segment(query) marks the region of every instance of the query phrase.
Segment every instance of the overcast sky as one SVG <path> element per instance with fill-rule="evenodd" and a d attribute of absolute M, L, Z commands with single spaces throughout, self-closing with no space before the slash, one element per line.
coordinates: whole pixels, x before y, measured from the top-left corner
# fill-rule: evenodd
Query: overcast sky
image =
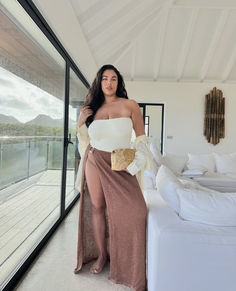
<path fill-rule="evenodd" d="M 62 119 L 64 112 L 64 102 L 51 95 L 37 87 L 26 81 L 20 78 L 8 71 L 0 67 L 0 113 L 3 114 L 13 116 L 21 122 L 26 122 L 33 119 L 40 114 L 44 114 L 49 116 L 55 119 Z M 76 115 L 76 110 L 70 106 L 70 118 L 74 120 Z"/>

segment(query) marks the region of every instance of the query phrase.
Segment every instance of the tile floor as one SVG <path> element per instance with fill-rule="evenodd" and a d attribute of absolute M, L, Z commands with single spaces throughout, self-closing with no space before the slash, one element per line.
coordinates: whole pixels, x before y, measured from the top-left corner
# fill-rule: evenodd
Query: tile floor
<path fill-rule="evenodd" d="M 94 275 L 89 272 L 89 268 L 91 264 L 86 265 L 80 273 L 76 275 L 72 272 L 76 264 L 76 253 L 77 233 L 78 211 L 78 206 L 79 202 L 77 202 L 66 218 L 62 223 L 59 228 L 42 251 L 39 256 L 19 283 L 14 290 L 21 291 L 114 291 L 130 291 L 131 289 L 122 285 L 114 284 L 107 279 L 109 274 L 109 265 L 107 264 L 104 270 L 98 275 Z"/>

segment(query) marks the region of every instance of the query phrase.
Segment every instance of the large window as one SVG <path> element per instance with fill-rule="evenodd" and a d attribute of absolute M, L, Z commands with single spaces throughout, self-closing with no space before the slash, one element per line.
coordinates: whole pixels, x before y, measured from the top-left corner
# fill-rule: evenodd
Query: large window
<path fill-rule="evenodd" d="M 76 123 L 79 112 L 79 106 L 87 91 L 86 86 L 70 68 L 70 80 L 66 71 L 66 58 L 55 47 L 16 0 L 0 0 L 0 131 L 0 270 L 0 286 L 1 290 L 13 276 L 53 226 L 62 216 L 62 204 L 68 206 L 79 193 L 73 189 L 79 160 L 76 137 Z M 67 130 L 72 143 L 65 149 L 65 142 Z M 65 118 L 69 118 L 68 125 L 69 129 L 65 128 Z M 70 98 L 65 87 L 66 81 L 69 88 Z M 63 164 L 63 153 L 66 158 L 67 162 Z M 67 103 L 69 108 L 64 108 Z M 67 175 L 63 175 L 67 170 Z"/>
<path fill-rule="evenodd" d="M 80 156 L 78 150 L 78 141 L 76 133 L 76 122 L 78 119 L 80 108 L 83 102 L 82 101 L 87 93 L 87 88 L 85 88 L 81 81 L 72 69 L 70 71 L 69 101 L 69 114 L 68 133 L 69 141 L 68 145 L 67 164 L 67 168 L 66 191 L 66 207 L 70 203 L 73 198 L 77 195 L 78 191 L 75 187 L 76 178 L 80 161 Z"/>

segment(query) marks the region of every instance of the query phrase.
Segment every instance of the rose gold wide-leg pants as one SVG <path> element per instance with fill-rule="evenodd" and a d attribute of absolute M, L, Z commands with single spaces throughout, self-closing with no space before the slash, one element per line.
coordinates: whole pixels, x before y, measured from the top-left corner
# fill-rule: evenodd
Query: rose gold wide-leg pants
<path fill-rule="evenodd" d="M 110 266 L 110 273 L 109 278 L 112 282 L 126 285 L 132 288 L 136 291 L 144 291 L 146 288 L 146 220 L 147 210 L 143 195 L 136 177 L 124 171 L 115 171 L 111 170 L 111 153 L 99 150 L 88 144 L 84 157 L 82 172 L 82 185 L 81 189 L 79 222 L 77 268 L 78 272 L 82 267 L 83 263 L 89 262 L 97 257 L 98 255 L 93 233 L 91 203 L 90 196 L 94 194 L 88 192 L 88 183 L 93 183 L 93 185 L 89 185 L 89 189 L 96 189 L 96 191 L 101 191 L 104 197 L 107 209 L 107 233 L 109 246 Z M 86 166 L 91 170 L 87 172 L 87 179 L 86 181 L 85 168 Z"/>

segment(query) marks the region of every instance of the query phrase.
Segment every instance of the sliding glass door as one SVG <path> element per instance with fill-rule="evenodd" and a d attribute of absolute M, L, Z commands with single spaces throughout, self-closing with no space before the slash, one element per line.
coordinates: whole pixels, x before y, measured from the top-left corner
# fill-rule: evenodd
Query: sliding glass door
<path fill-rule="evenodd" d="M 69 204 L 75 197 L 78 193 L 78 189 L 76 189 L 76 180 L 78 169 L 80 162 L 80 156 L 78 150 L 77 127 L 77 122 L 81 106 L 86 95 L 88 90 L 81 81 L 72 69 L 71 69 L 69 73 L 70 78 L 69 93 L 68 127 L 68 137 L 67 158 L 66 193 L 66 208 Z"/>
<path fill-rule="evenodd" d="M 76 66 L 57 47 L 45 35 L 19 3 L 15 0 L 0 0 L 0 119 L 0 270 L 0 289 L 1 291 L 35 250 L 46 236 L 64 216 L 66 208 L 79 196 L 74 186 L 79 160 L 76 137 L 76 123 L 80 104 L 87 91 L 87 86 L 79 79 L 80 72 L 75 75 Z M 69 147 L 65 150 L 65 141 L 69 141 Z M 69 111 L 69 116 L 65 113 Z M 73 65 L 74 69 L 69 68 Z"/>

